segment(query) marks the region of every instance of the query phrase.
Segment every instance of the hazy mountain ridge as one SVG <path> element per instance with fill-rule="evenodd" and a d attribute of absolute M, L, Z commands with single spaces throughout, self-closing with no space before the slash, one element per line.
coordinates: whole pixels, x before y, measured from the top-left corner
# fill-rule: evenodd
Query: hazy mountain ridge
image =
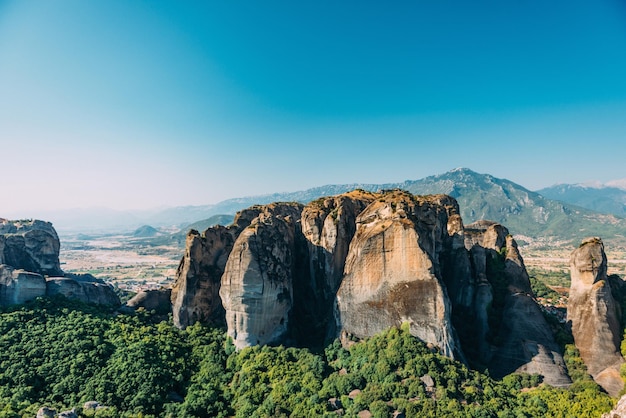
<path fill-rule="evenodd" d="M 626 189 L 619 187 L 619 181 L 609 183 L 615 186 L 602 186 L 598 187 L 579 184 L 560 184 L 539 190 L 538 192 L 547 198 L 557 200 L 582 207 L 594 211 L 616 215 L 622 217 L 626 217 Z"/>
<path fill-rule="evenodd" d="M 189 224 L 210 218 L 216 215 L 233 215 L 238 211 L 256 204 L 266 204 L 279 201 L 292 201 L 305 204 L 318 198 L 336 195 L 357 189 L 375 192 L 380 190 L 400 188 L 419 195 L 444 193 L 456 198 L 459 203 L 463 219 L 468 223 L 483 219 L 495 221 L 507 225 L 514 235 L 532 238 L 548 238 L 553 240 L 575 242 L 589 235 L 598 235 L 614 245 L 626 242 L 626 221 L 613 213 L 602 213 L 586 208 L 586 201 L 599 201 L 599 199 L 583 198 L 583 192 L 610 191 L 616 200 L 621 195 L 626 200 L 626 192 L 616 188 L 595 189 L 570 186 L 562 189 L 581 191 L 581 196 L 578 200 L 566 199 L 561 194 L 559 200 L 552 200 L 549 188 L 541 191 L 549 195 L 531 191 L 516 183 L 487 174 L 480 174 L 466 168 L 458 168 L 445 173 L 424 178 L 395 183 L 326 185 L 305 190 L 229 199 L 212 205 L 175 207 L 160 210 L 124 212 L 97 210 L 94 214 L 88 210 L 61 212 L 55 216 L 47 216 L 61 232 L 67 229 L 106 229 L 116 228 L 131 231 L 147 223 L 155 227 L 177 226 L 186 233 Z"/>
<path fill-rule="evenodd" d="M 546 198 L 539 193 L 531 191 L 509 180 L 497 178 L 488 174 L 480 174 L 466 168 L 458 168 L 442 174 L 431 176 L 418 180 L 408 180 L 400 183 L 328 185 L 291 193 L 281 193 L 232 199 L 214 205 L 212 209 L 222 213 L 233 212 L 257 204 L 264 204 L 275 201 L 294 201 L 305 203 L 315 199 L 360 188 L 369 191 L 399 188 L 419 195 L 444 193 L 456 198 L 459 203 L 463 219 L 468 223 L 483 219 L 495 221 L 506 225 L 514 235 L 522 235 L 534 238 L 549 238 L 574 242 L 590 235 L 601 235 L 607 242 L 615 240 L 625 241 L 626 233 L 626 221 L 611 214 L 600 213 L 574 205 Z"/>

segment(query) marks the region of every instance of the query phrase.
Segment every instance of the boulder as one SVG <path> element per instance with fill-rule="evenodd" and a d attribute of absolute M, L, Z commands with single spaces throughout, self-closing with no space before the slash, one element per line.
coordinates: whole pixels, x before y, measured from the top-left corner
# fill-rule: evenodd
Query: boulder
<path fill-rule="evenodd" d="M 303 206 L 295 203 L 275 203 L 263 207 L 252 221 L 238 236 L 226 264 L 219 293 L 225 310 L 228 333 L 237 348 L 253 345 L 262 345 L 280 342 L 286 338 L 293 301 L 293 284 L 296 268 L 296 257 L 300 250 L 296 248 L 301 232 L 299 225 L 300 216 Z"/>
<path fill-rule="evenodd" d="M 57 418 L 78 418 L 78 416 L 74 409 L 70 410 L 61 412 L 57 415 Z"/>
<path fill-rule="evenodd" d="M 126 302 L 125 307 L 134 310 L 142 308 L 148 311 L 155 311 L 156 314 L 162 315 L 166 315 L 172 311 L 171 302 L 171 289 L 165 288 L 160 289 L 142 291 L 136 294 L 136 295 Z"/>
<path fill-rule="evenodd" d="M 451 305 L 441 275 L 439 256 L 448 236 L 447 232 L 448 214 L 441 200 L 453 198 L 440 196 L 418 197 L 402 191 L 390 191 L 372 203 L 358 216 L 356 233 L 351 243 L 345 266 L 343 281 L 337 294 L 338 314 L 337 320 L 343 336 L 362 338 L 371 336 L 391 327 L 408 321 L 411 334 L 438 346 L 443 354 L 456 359 L 463 356 L 453 328 L 451 318 Z"/>
<path fill-rule="evenodd" d="M 46 292 L 46 281 L 44 277 L 38 274 L 29 272 L 19 269 L 15 269 L 10 266 L 2 264 L 0 267 L 0 306 L 22 304 L 38 297 L 45 296 Z"/>
<path fill-rule="evenodd" d="M 57 234 L 51 223 L 38 220 L 27 220 L 11 221 L 4 219 L 0 219 L 0 263 L 9 265 L 17 269 L 21 269 L 43 275 L 58 276 L 64 274 L 60 268 L 59 256 L 60 242 Z"/>
<path fill-rule="evenodd" d="M 57 410 L 46 407 L 41 407 L 38 411 L 36 415 L 36 418 L 54 418 L 56 415 L 56 411 Z"/>
<path fill-rule="evenodd" d="M 571 284 L 567 312 L 567 318 L 570 323 L 575 343 L 586 366 L 588 371 L 597 383 L 613 396 L 618 396 L 624 385 L 619 373 L 621 364 L 625 361 L 620 354 L 621 330 L 620 322 L 621 312 L 619 304 L 613 296 L 611 287 L 607 277 L 607 261 L 602 240 L 597 237 L 584 239 L 581 244 L 572 254 L 570 258 Z"/>
<path fill-rule="evenodd" d="M 51 296 L 58 295 L 62 295 L 69 299 L 75 299 L 85 303 L 114 306 L 116 307 L 121 304 L 119 297 L 111 285 L 97 281 L 84 281 L 66 277 L 51 277 L 46 280 L 46 295 Z"/>

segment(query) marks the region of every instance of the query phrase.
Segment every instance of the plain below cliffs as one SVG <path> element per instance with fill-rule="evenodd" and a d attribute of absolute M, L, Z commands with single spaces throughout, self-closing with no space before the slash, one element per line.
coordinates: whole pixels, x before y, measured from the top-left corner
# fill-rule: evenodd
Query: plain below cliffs
<path fill-rule="evenodd" d="M 528 275 L 514 240 L 502 225 L 484 222 L 464 227 L 455 198 L 446 195 L 416 196 L 399 189 L 377 193 L 356 190 L 348 193 L 319 199 L 304 206 L 296 203 L 274 203 L 241 211 L 230 227 L 211 227 L 201 234 L 193 231 L 188 235 L 186 252 L 180 264 L 172 295 L 175 322 L 181 329 L 196 322 L 225 322 L 236 347 L 282 343 L 319 347 L 332 338 L 343 336 L 343 341 L 370 336 L 386 328 L 408 323 L 411 333 L 448 355 L 501 376 L 516 371 L 542 374 L 546 383 L 559 386 L 570 384 L 562 357 L 530 288 Z"/>
<path fill-rule="evenodd" d="M 595 381 L 613 396 L 617 396 L 625 385 L 620 375 L 620 367 L 624 360 L 620 353 L 620 343 L 622 335 L 620 306 L 613 294 L 622 293 L 623 281 L 615 276 L 611 281 L 607 275 L 607 260 L 602 239 L 595 237 L 585 239 L 577 249 L 573 251 L 570 259 L 571 285 L 567 311 L 567 318 L 570 323 L 576 347 L 579 349 L 581 357 Z"/>

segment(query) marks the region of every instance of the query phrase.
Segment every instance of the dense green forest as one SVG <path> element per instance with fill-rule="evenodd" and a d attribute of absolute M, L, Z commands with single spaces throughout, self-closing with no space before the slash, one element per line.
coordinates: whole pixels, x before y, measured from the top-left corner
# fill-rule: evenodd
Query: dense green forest
<path fill-rule="evenodd" d="M 566 346 L 565 358 L 575 383 L 568 389 L 557 389 L 542 384 L 539 375 L 512 374 L 498 381 L 434 352 L 403 328 L 395 328 L 344 349 L 336 340 L 320 353 L 301 348 L 253 347 L 236 351 L 225 335 L 224 330 L 195 325 L 183 331 L 175 328 L 170 321 L 156 322 L 150 314 L 124 315 L 61 298 L 39 299 L 26 305 L 1 309 L 0 314 L 0 418 L 34 417 L 39 407 L 48 406 L 59 411 L 74 408 L 81 417 L 284 417 L 337 416 L 338 409 L 351 418 L 367 408 L 375 417 L 390 417 L 396 410 L 408 417 L 454 416 L 459 417 L 566 417 L 597 416 L 609 411 L 615 403 L 589 377 L 575 347 Z M 96 401 L 106 407 L 96 410 L 82 411 L 85 401 Z"/>

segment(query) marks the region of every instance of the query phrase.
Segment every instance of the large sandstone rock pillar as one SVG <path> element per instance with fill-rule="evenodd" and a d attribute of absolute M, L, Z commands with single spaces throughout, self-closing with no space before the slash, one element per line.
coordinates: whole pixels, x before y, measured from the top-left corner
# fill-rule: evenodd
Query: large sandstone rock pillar
<path fill-rule="evenodd" d="M 293 304 L 293 281 L 297 249 L 296 244 L 297 234 L 301 234 L 298 223 L 303 205 L 285 203 L 268 205 L 239 235 L 226 264 L 219 293 L 226 312 L 226 321 L 229 335 L 237 348 L 255 345 L 263 345 L 281 342 L 286 337 Z"/>
<path fill-rule="evenodd" d="M 624 385 L 619 372 L 621 364 L 624 360 L 620 353 L 621 330 L 620 323 L 621 314 L 619 305 L 615 300 L 612 294 L 610 285 L 607 279 L 607 261 L 603 244 L 600 238 L 594 237 L 585 239 L 579 247 L 572 254 L 570 259 L 571 279 L 571 285 L 567 311 L 568 322 L 570 320 L 576 347 L 579 349 L 581 356 L 594 380 L 613 396 L 617 396 Z"/>
<path fill-rule="evenodd" d="M 340 328 L 344 334 L 361 338 L 370 336 L 407 321 L 410 326 L 410 332 L 424 341 L 438 346 L 442 353 L 450 357 L 463 357 L 452 325 L 450 302 L 440 275 L 439 256 L 443 243 L 447 238 L 447 216 L 445 208 L 435 197 L 417 197 L 404 192 L 397 191 L 385 194 L 366 208 L 357 218 L 357 232 L 350 246 L 345 268 L 345 275 L 337 297 Z"/>
<path fill-rule="evenodd" d="M 207 229 L 201 236 L 197 231 L 192 230 L 187 234 L 185 254 L 180 262 L 171 294 L 173 318 L 174 325 L 180 328 L 185 328 L 197 322 L 206 323 L 218 323 L 223 322 L 224 311 L 219 295 L 221 279 L 226 263 L 234 242 L 233 233 L 227 228 L 219 225 Z"/>

